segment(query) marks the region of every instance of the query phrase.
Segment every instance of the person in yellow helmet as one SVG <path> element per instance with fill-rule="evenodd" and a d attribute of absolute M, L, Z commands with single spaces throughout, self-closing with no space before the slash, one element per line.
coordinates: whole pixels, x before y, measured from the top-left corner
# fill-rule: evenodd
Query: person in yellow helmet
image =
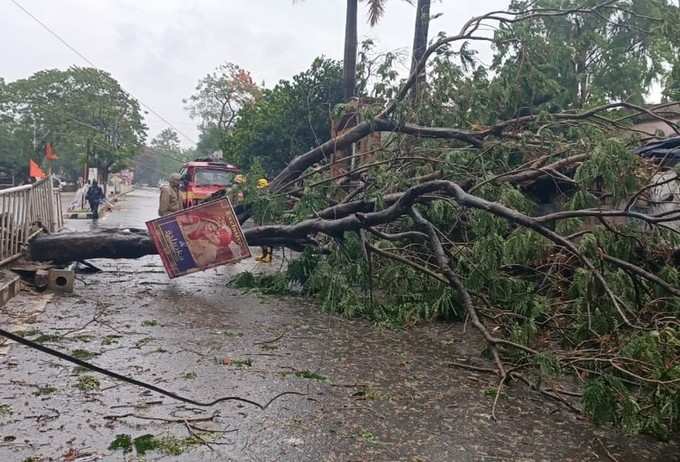
<path fill-rule="evenodd" d="M 256 257 L 256 261 L 267 263 L 271 263 L 273 255 L 273 247 L 263 246 L 261 248 L 262 256 Z M 267 178 L 261 178 L 257 180 L 256 185 L 257 189 L 266 189 L 269 185 Z"/>
<path fill-rule="evenodd" d="M 237 174 L 234 178 L 234 186 L 229 189 L 229 198 L 233 204 L 238 204 L 242 202 L 244 198 L 244 194 L 242 189 L 245 185 L 247 181 L 246 175 L 241 174 Z"/>

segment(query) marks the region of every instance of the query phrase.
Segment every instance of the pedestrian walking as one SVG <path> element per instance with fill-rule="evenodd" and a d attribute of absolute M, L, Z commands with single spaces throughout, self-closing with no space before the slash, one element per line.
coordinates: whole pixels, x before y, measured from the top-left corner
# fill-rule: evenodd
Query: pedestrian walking
<path fill-rule="evenodd" d="M 98 211 L 100 205 L 105 198 L 104 190 L 98 184 L 96 180 L 93 180 L 92 183 L 87 192 L 86 197 L 91 209 L 93 219 L 98 219 L 99 215 Z"/>

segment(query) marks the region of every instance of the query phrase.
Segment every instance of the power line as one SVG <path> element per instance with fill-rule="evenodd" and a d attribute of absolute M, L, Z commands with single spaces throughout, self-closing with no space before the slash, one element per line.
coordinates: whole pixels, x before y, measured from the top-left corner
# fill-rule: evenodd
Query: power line
<path fill-rule="evenodd" d="M 15 5 L 36 22 L 44 29 L 54 37 L 62 44 L 94 68 L 99 68 L 95 64 L 82 53 L 64 39 L 56 32 L 34 15 L 16 0 L 9 0 Z M 142 107 L 143 107 L 182 136 L 192 144 L 196 144 L 196 142 L 190 137 L 181 131 L 164 117 L 148 105 L 143 102 L 140 98 L 136 98 Z"/>

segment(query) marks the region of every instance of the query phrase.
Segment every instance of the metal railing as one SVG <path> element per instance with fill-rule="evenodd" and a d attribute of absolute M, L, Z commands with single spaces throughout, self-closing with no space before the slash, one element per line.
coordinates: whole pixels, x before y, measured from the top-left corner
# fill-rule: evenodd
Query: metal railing
<path fill-rule="evenodd" d="M 0 190 L 0 266 L 20 256 L 24 245 L 32 238 L 42 231 L 56 232 L 64 226 L 60 192 L 54 189 L 51 177 L 31 184 Z"/>

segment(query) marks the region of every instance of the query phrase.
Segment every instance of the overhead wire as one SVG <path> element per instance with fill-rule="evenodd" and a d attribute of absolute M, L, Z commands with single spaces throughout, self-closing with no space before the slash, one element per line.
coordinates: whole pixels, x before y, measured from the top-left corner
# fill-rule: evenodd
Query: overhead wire
<path fill-rule="evenodd" d="M 62 44 L 88 64 L 95 68 L 99 68 L 96 64 L 63 38 L 55 31 L 42 21 L 16 0 L 10 0 L 13 4 L 36 22 Z M 150 106 L 137 97 L 134 98 L 139 101 L 140 105 L 146 109 L 150 113 L 156 116 L 156 117 L 178 133 L 188 141 L 195 145 L 196 141 L 177 128 L 177 127 Z M 132 93 L 128 91 L 129 95 L 133 95 Z"/>

